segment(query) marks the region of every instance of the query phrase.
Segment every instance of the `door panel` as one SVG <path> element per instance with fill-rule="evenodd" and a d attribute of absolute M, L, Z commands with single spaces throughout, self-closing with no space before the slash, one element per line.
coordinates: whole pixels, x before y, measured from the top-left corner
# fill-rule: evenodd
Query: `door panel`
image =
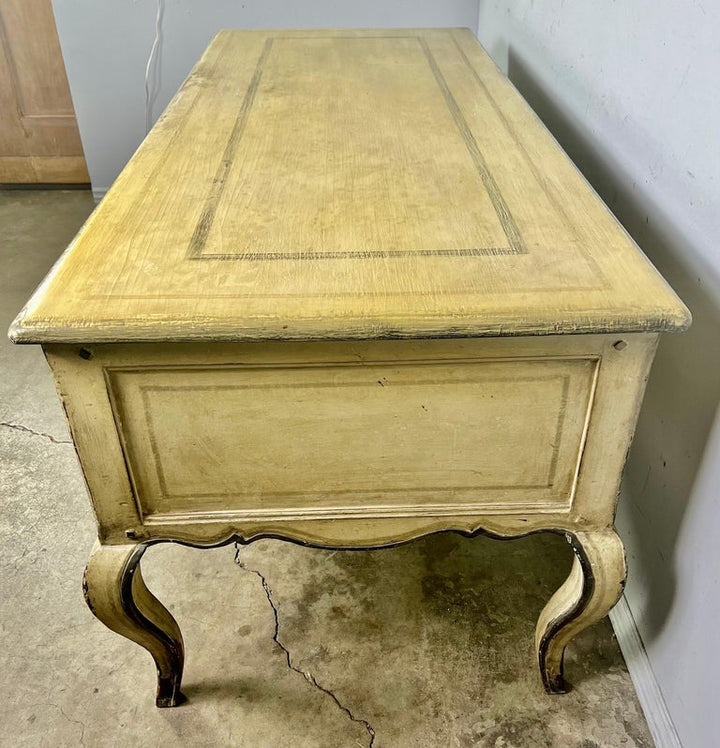
<path fill-rule="evenodd" d="M 88 183 L 89 179 L 65 71 L 50 0 L 4 0 L 0 6 L 0 149 L 0 183 Z"/>

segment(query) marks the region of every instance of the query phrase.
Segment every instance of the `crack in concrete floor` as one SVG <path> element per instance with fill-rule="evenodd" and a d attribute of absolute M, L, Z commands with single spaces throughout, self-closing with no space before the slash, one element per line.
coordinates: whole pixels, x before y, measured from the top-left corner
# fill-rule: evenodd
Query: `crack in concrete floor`
<path fill-rule="evenodd" d="M 86 493 L 47 366 L 36 349 L 34 362 L 24 358 L 33 347 L 13 349 L 0 340 L 0 399 L 7 408 L 0 416 L 0 438 L 17 449 L 0 463 L 0 493 L 6 492 L 0 517 L 0 599 L 11 601 L 0 616 L 3 640 L 9 653 L 0 669 L 2 735 L 18 746 L 223 745 L 276 746 L 358 745 L 379 744 L 418 748 L 552 745 L 573 748 L 613 746 L 651 747 L 652 741 L 608 623 L 580 635 L 571 648 L 572 668 L 580 682 L 573 693 L 550 702 L 541 691 L 530 651 L 531 621 L 561 581 L 556 571 L 569 561 L 561 539 L 535 537 L 500 545 L 439 535 L 374 558 L 371 564 L 354 564 L 365 555 L 347 555 L 333 573 L 319 571 L 290 543 L 274 568 L 269 603 L 283 606 L 283 636 L 273 644 L 261 628 L 253 642 L 283 649 L 284 662 L 276 664 L 291 682 L 286 686 L 262 678 L 245 680 L 246 666 L 262 670 L 261 652 L 242 650 L 231 684 L 247 684 L 247 700 L 239 704 L 222 676 L 225 658 L 213 656 L 228 644 L 228 632 L 246 601 L 219 617 L 213 630 L 193 622 L 197 643 L 206 642 L 207 660 L 196 660 L 196 677 L 207 682 L 206 698 L 197 698 L 189 709 L 155 711 L 149 696 L 155 684 L 152 668 L 138 672 L 142 650 L 104 629 L 83 606 L 76 577 L 96 536 Z M 0 193 L 0 224 L 11 229 L 0 236 L 0 256 L 11 271 L 1 280 L 0 309 L 7 325 L 94 207 L 90 193 L 54 191 Z M 331 662 L 323 663 L 319 679 L 335 686 L 354 712 L 370 717 L 372 732 L 303 672 L 309 691 L 293 676 L 301 663 L 289 598 L 280 597 L 280 576 L 293 569 L 287 595 L 320 577 L 329 585 L 353 573 L 351 601 L 339 595 L 337 619 L 321 606 L 312 610 L 333 625 L 324 636 L 357 654 L 331 675 Z M 179 567 L 159 564 L 156 575 L 186 612 L 199 611 L 197 585 L 178 585 Z M 217 566 L 177 547 L 167 550 L 190 581 L 196 572 L 215 573 Z M 365 598 L 363 587 L 378 584 L 366 597 L 379 612 L 372 630 L 349 618 Z M 396 633 L 401 623 L 404 634 L 391 651 L 368 639 L 369 630 L 381 638 Z M 352 695 L 340 692 L 339 677 L 352 678 L 359 686 Z M 257 615 L 269 624 L 264 600 L 259 597 Z M 384 579 L 394 579 L 392 595 L 382 596 Z M 295 650 L 289 667 L 283 641 Z M 353 732 L 345 743 L 335 732 Z M 218 562 L 225 574 L 230 557 Z M 74 541 L 66 542 L 70 522 Z"/>
<path fill-rule="evenodd" d="M 336 694 L 320 684 L 312 673 L 300 669 L 293 664 L 291 654 L 287 647 L 279 639 L 279 612 L 272 596 L 272 591 L 265 577 L 260 571 L 247 567 L 241 559 L 241 547 L 239 543 L 235 543 L 235 563 L 246 572 L 257 576 L 260 580 L 266 596 L 274 615 L 274 629 L 273 640 L 284 654 L 288 668 L 302 676 L 313 687 L 330 697 L 338 707 L 348 716 L 350 720 L 363 726 L 369 735 L 368 748 L 373 748 L 376 734 L 374 729 L 368 721 L 353 714 L 349 708 L 340 701 Z"/>
<path fill-rule="evenodd" d="M 56 444 L 73 444 L 70 440 L 59 439 L 50 434 L 44 432 L 36 431 L 24 425 L 6 421 L 0 422 L 0 427 L 3 427 L 32 435 L 38 436 L 47 439 Z"/>
<path fill-rule="evenodd" d="M 84 748 L 85 748 L 85 744 L 84 739 L 86 726 L 85 723 L 80 720 L 75 719 L 69 716 L 65 711 L 62 706 L 55 704 L 50 705 L 55 706 L 69 723 L 76 724 L 80 726 L 81 732 L 79 739 L 79 744 Z"/>

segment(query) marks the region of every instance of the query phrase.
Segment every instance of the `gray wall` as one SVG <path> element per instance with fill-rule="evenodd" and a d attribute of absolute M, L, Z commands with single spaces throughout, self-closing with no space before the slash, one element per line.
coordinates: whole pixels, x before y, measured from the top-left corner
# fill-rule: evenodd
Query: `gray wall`
<path fill-rule="evenodd" d="M 720 5 L 686 0 L 653 4 L 642 0 L 587 0 L 534 2 L 530 0 L 480 0 L 479 37 L 632 235 L 691 308 L 695 319 L 691 332 L 663 339 L 651 378 L 625 477 L 618 524 L 628 550 L 630 569 L 627 597 L 676 728 L 686 748 L 711 748 L 717 745 L 717 707 L 720 690 L 720 637 L 715 626 L 720 612 L 720 419 L 717 412 L 720 393 L 720 102 L 716 78 L 720 69 Z"/>
<path fill-rule="evenodd" d="M 94 192 L 97 196 L 107 190 L 145 135 L 145 108 L 144 81 L 145 67 L 155 34 L 156 0 L 52 0 L 55 16 L 81 135 Z M 165 0 L 158 75 L 153 81 L 156 94 L 153 109 L 153 120 L 157 118 L 219 28 L 361 27 L 464 26 L 477 28 L 478 0 L 393 0 L 242 0 Z"/>

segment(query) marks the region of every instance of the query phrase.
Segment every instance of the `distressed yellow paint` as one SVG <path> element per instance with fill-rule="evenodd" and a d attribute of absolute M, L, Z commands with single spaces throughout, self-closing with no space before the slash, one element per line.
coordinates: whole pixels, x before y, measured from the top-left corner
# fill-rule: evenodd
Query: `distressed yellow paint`
<path fill-rule="evenodd" d="M 93 342 L 151 340 L 223 340 L 456 336 L 682 329 L 688 323 L 688 312 L 609 213 L 531 111 L 466 30 L 320 31 L 221 31 L 67 253 L 12 327 L 16 342 Z"/>

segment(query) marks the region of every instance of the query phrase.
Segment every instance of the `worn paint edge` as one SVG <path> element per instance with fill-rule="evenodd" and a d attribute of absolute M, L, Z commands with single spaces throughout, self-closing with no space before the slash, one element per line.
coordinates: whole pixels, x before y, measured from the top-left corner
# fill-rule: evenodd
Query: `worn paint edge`
<path fill-rule="evenodd" d="M 582 545 L 577 536 L 570 532 L 566 532 L 565 536 L 580 564 L 582 572 L 582 587 L 579 596 L 571 608 L 550 622 L 538 644 L 538 657 L 542 682 L 546 692 L 550 695 L 561 695 L 567 693 L 570 688 L 564 677 L 564 648 L 560 660 L 559 672 L 552 679 L 548 669 L 547 662 L 548 650 L 551 642 L 560 631 L 582 615 L 587 608 L 595 592 L 596 586 L 596 581 L 592 566 Z"/>
<path fill-rule="evenodd" d="M 664 699 L 627 599 L 624 594 L 610 613 L 609 616 L 650 731 L 657 748 L 683 748 L 680 739 Z"/>
<path fill-rule="evenodd" d="M 376 318 L 341 320 L 345 329 L 333 329 L 326 324 L 333 318 L 306 319 L 262 325 L 262 320 L 214 320 L 206 318 L 191 320 L 155 318 L 150 323 L 130 325 L 127 319 L 105 320 L 103 327 L 86 322 L 70 326 L 66 320 L 50 318 L 33 318 L 37 302 L 54 274 L 54 269 L 30 301 L 11 324 L 7 335 L 12 342 L 18 344 L 60 344 L 233 342 L 403 340 L 509 337 L 561 335 L 682 332 L 691 325 L 691 317 L 670 309 L 637 318 L 598 316 L 601 310 L 588 310 L 581 321 L 580 316 L 560 321 L 540 320 L 521 328 L 511 325 L 520 315 L 509 313 L 496 321 L 477 316 L 463 319 L 448 313 L 434 319 L 407 317 L 404 324 L 394 325 Z"/>
<path fill-rule="evenodd" d="M 179 691 L 184 667 L 184 646 L 182 640 L 178 641 L 167 631 L 156 624 L 156 622 L 147 617 L 137 605 L 133 591 L 133 582 L 135 575 L 139 573 L 139 563 L 146 549 L 145 544 L 139 544 L 129 556 L 122 571 L 120 586 L 120 600 L 122 609 L 126 616 L 140 628 L 150 633 L 167 646 L 171 663 L 169 673 L 163 673 L 156 661 L 158 678 L 156 698 L 156 706 L 160 708 L 176 706 L 184 702 L 187 698 Z M 82 590 L 87 603 L 92 610 L 86 584 Z"/>

